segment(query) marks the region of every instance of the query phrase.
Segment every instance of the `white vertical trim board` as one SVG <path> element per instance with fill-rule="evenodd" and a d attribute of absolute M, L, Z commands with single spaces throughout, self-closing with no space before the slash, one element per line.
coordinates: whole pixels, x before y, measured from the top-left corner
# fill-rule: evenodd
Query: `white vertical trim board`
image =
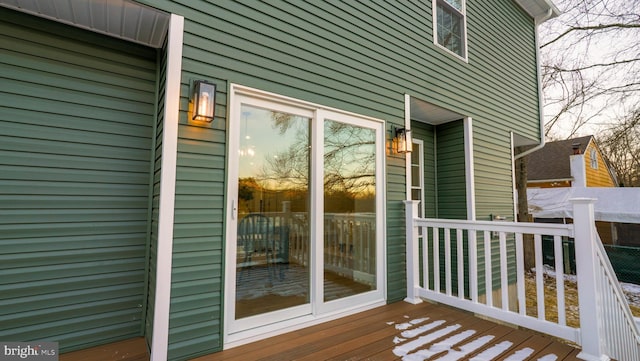
<path fill-rule="evenodd" d="M 309 185 L 311 194 L 311 209 L 316 210 L 310 214 L 312 221 L 310 225 L 311 244 L 313 251 L 309 256 L 312 273 L 310 288 L 310 300 L 324 300 L 324 277 L 318 277 L 324 273 L 324 242 L 321 242 L 318 235 L 324 235 L 324 193 L 323 184 L 319 184 L 315 180 L 323 179 L 324 175 L 324 125 L 322 122 L 327 116 L 325 109 L 317 109 L 314 115 L 311 138 L 311 152 L 310 156 L 317 161 L 312 162 L 311 175 L 311 181 Z M 316 302 L 311 302 L 312 312 L 315 318 L 321 312 L 323 305 Z"/>
<path fill-rule="evenodd" d="M 230 84 L 228 91 L 229 103 L 228 101 L 227 140 L 227 161 L 226 166 L 228 178 L 226 184 L 227 209 L 226 222 L 225 240 L 234 239 L 237 226 L 237 210 L 239 206 L 237 181 L 233 181 L 234 177 L 237 178 L 237 169 L 231 165 L 232 160 L 238 159 L 239 142 L 238 137 L 233 135 L 238 133 L 239 122 L 233 122 L 232 119 L 240 119 L 240 107 L 237 103 L 238 101 L 238 95 L 236 95 L 235 84 Z M 223 344 L 227 345 L 230 331 L 230 326 L 233 321 L 232 317 L 235 313 L 235 285 L 236 273 L 235 264 L 228 260 L 233 260 L 237 251 L 235 247 L 225 245 L 225 256 L 224 260 L 225 266 L 224 301 L 223 323 L 224 327 L 223 338 Z"/>
<path fill-rule="evenodd" d="M 175 193 L 178 129 L 179 115 L 184 21 L 182 16 L 171 14 L 168 35 L 166 81 L 162 150 L 159 207 L 157 264 L 156 275 L 156 284 L 153 327 L 153 337 L 151 347 L 151 361 L 167 360 L 170 302 L 172 258 Z"/>
<path fill-rule="evenodd" d="M 516 182 L 516 173 L 515 162 L 516 158 L 515 153 L 515 148 L 514 133 L 510 131 L 510 146 L 511 164 L 512 186 L 513 212 L 513 219 L 517 221 L 518 213 L 518 196 Z"/>
<path fill-rule="evenodd" d="M 411 154 L 406 152 L 405 157 L 405 167 L 406 191 L 405 200 L 411 200 L 411 186 L 412 188 L 411 179 Z M 405 110 L 404 119 L 404 123 L 405 129 L 410 130 L 411 128 L 411 105 L 410 107 L 411 98 L 409 94 L 404 94 Z M 391 137 L 395 136 L 393 133 Z"/>
<path fill-rule="evenodd" d="M 475 190 L 475 178 L 474 161 L 473 138 L 473 132 L 472 117 L 464 117 L 464 137 L 465 159 L 465 170 L 467 202 L 467 220 L 476 220 Z"/>

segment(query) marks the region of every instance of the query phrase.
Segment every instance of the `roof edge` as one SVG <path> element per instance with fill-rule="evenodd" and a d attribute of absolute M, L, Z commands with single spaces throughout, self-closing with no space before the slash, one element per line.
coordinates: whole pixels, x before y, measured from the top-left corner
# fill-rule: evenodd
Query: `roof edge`
<path fill-rule="evenodd" d="M 572 181 L 575 179 L 572 177 L 568 178 L 564 178 L 546 179 L 535 179 L 527 180 L 527 184 L 532 183 L 539 183 L 558 182 Z"/>
<path fill-rule="evenodd" d="M 558 16 L 562 13 L 555 5 L 551 0 L 514 0 L 518 5 L 534 19 L 537 25 L 538 25 L 548 20 Z"/>

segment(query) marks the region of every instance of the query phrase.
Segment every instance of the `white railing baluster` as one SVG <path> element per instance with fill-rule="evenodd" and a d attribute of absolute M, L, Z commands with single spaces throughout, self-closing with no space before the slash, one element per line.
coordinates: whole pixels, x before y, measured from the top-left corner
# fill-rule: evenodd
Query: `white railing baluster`
<path fill-rule="evenodd" d="M 444 232 L 444 244 L 445 258 L 444 257 L 445 264 L 445 289 L 447 295 L 451 296 L 452 292 L 451 277 L 451 244 L 450 229 L 445 227 Z"/>
<path fill-rule="evenodd" d="M 516 233 L 515 237 L 516 255 L 516 266 L 517 288 L 518 308 L 518 312 L 522 315 L 526 315 L 525 283 L 524 266 L 523 233 Z"/>
<path fill-rule="evenodd" d="M 509 309 L 508 294 L 509 289 L 508 280 L 508 270 L 507 253 L 506 236 L 505 232 L 499 232 L 500 268 L 501 290 L 501 307 L 504 311 Z"/>
<path fill-rule="evenodd" d="M 470 297 L 473 302 L 478 302 L 478 270 L 477 263 L 478 259 L 477 246 L 477 232 L 474 230 L 468 230 L 468 246 L 469 278 L 469 285 Z"/>
<path fill-rule="evenodd" d="M 545 309 L 545 302 L 544 281 L 543 274 L 544 276 L 543 256 L 541 235 L 535 233 L 534 238 L 534 246 L 536 274 L 536 286 L 537 308 L 538 319 L 542 320 L 546 320 Z"/>
<path fill-rule="evenodd" d="M 492 257 L 491 242 L 490 233 L 487 229 L 483 233 L 485 261 L 485 287 L 486 303 L 489 307 L 493 307 L 493 290 L 492 281 L 493 277 L 492 264 Z"/>
<path fill-rule="evenodd" d="M 556 235 L 554 238 L 554 255 L 555 261 L 557 304 L 558 323 L 561 325 L 566 325 L 565 293 L 564 290 L 564 280 L 563 259 L 564 261 L 563 252 L 562 241 L 561 237 Z"/>
<path fill-rule="evenodd" d="M 440 259 L 439 250 L 440 245 L 439 238 L 439 228 L 433 227 L 432 231 L 433 233 L 433 271 L 434 287 L 434 291 L 439 292 L 441 291 L 440 284 L 440 264 L 439 257 Z"/>
<path fill-rule="evenodd" d="M 422 249 L 423 255 L 422 253 L 423 265 L 423 286 L 425 289 L 429 289 L 430 270 L 429 267 L 430 263 L 429 260 L 428 241 L 429 235 L 428 231 L 428 227 L 422 227 Z"/>
<path fill-rule="evenodd" d="M 458 292 L 457 294 L 459 298 L 465 298 L 464 285 L 464 264 L 465 260 L 463 257 L 463 233 L 462 229 L 456 229 L 456 240 L 457 262 L 458 288 Z"/>

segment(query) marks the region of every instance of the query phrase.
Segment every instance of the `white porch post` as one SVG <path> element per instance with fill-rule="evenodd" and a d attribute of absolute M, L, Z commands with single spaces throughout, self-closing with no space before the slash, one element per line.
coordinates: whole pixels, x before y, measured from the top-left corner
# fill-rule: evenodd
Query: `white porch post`
<path fill-rule="evenodd" d="M 596 242 L 594 208 L 595 199 L 585 198 L 576 198 L 570 200 L 573 204 L 574 225 L 575 233 L 575 251 L 578 285 L 579 308 L 580 318 L 580 332 L 582 351 L 577 356 L 583 360 L 604 361 L 610 360 L 605 354 L 605 350 L 603 342 L 604 338 L 601 325 L 603 314 L 598 304 L 598 293 L 602 291 L 597 283 L 595 266 L 597 261 L 594 247 Z"/>
<path fill-rule="evenodd" d="M 422 300 L 418 297 L 419 279 L 419 245 L 418 241 L 419 237 L 418 233 L 418 229 L 414 226 L 413 221 L 418 215 L 418 209 L 419 201 L 411 200 L 404 200 L 405 205 L 406 227 L 405 231 L 406 237 L 406 266 L 407 288 L 407 296 L 404 301 L 414 304 L 422 303 Z"/>

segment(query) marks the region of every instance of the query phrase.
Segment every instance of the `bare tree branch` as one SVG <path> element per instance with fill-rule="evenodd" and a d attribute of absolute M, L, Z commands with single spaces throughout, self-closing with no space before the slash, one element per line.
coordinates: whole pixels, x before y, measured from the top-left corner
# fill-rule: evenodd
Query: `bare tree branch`
<path fill-rule="evenodd" d="M 640 24 L 613 23 L 614 24 L 602 24 L 591 26 L 578 26 L 570 28 L 553 39 L 547 42 L 540 46 L 541 49 L 551 44 L 552 44 L 573 32 L 587 31 L 600 30 L 605 30 L 613 28 L 625 29 L 626 28 L 640 28 Z"/>
<path fill-rule="evenodd" d="M 560 72 L 578 72 L 599 67 L 613 67 L 621 65 L 626 64 L 632 63 L 640 61 L 640 58 L 636 58 L 634 59 L 630 59 L 619 61 L 612 62 L 608 63 L 603 63 L 593 64 L 581 67 L 574 68 L 568 69 L 570 68 L 563 68 L 557 65 L 553 65 L 543 64 L 542 66 L 545 70 L 549 72 L 553 71 Z"/>

